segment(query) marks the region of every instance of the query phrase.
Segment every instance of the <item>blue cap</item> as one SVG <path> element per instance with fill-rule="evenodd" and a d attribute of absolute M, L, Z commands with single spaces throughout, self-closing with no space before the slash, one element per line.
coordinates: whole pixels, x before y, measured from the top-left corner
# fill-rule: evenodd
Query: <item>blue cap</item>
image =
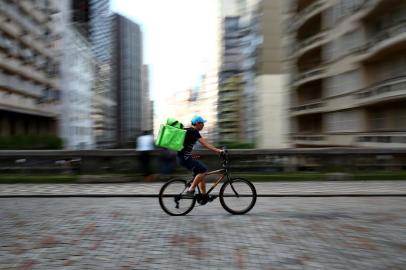
<path fill-rule="evenodd" d="M 208 120 L 203 119 L 201 116 L 194 116 L 191 121 L 192 125 L 194 125 L 198 123 L 204 123 Z"/>

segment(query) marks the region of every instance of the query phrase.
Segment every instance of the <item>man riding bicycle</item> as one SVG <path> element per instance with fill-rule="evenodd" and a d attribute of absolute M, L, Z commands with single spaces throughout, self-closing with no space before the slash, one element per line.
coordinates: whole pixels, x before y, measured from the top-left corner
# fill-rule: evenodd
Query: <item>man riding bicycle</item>
<path fill-rule="evenodd" d="M 199 132 L 203 129 L 206 120 L 199 116 L 194 116 L 191 121 L 192 126 L 186 129 L 186 133 L 185 137 L 184 146 L 182 150 L 177 153 L 177 160 L 180 165 L 189 170 L 193 172 L 194 179 L 191 185 L 185 194 L 189 196 L 194 196 L 196 186 L 199 185 L 202 195 L 206 195 L 206 187 L 204 178 L 205 178 L 207 170 L 207 166 L 201 162 L 193 159 L 192 156 L 192 151 L 194 146 L 197 141 L 201 144 L 206 148 L 216 153 L 220 154 L 224 151 L 217 148 L 209 143 L 206 139 L 201 136 Z"/>

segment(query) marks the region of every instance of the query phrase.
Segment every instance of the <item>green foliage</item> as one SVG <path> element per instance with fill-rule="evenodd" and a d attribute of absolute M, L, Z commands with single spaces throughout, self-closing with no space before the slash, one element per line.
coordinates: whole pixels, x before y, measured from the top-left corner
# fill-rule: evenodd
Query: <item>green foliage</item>
<path fill-rule="evenodd" d="M 5 150 L 20 150 L 51 149 L 61 149 L 63 144 L 62 139 L 54 135 L 44 135 L 40 136 L 36 135 L 19 135 L 17 136 L 0 137 L 0 149 Z"/>
<path fill-rule="evenodd" d="M 231 141 L 224 141 L 217 144 L 220 146 L 224 146 L 228 148 L 229 149 L 253 149 L 255 148 L 255 144 L 251 143 L 246 143 Z"/>

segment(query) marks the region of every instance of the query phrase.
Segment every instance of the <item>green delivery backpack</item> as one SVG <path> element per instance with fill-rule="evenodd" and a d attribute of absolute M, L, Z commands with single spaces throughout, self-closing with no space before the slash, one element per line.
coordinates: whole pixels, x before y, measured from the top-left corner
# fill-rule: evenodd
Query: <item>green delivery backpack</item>
<path fill-rule="evenodd" d="M 186 130 L 183 129 L 183 124 L 173 118 L 168 118 L 165 125 L 161 125 L 158 135 L 155 141 L 156 145 L 161 147 L 166 148 L 177 151 L 183 150 L 184 139 L 185 141 Z"/>

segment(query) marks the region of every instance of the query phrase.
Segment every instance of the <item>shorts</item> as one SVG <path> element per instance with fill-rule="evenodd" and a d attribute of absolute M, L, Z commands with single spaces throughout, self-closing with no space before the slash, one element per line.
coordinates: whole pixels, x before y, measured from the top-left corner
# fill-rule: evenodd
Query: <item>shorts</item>
<path fill-rule="evenodd" d="M 178 164 L 187 169 L 193 172 L 193 176 L 195 176 L 198 174 L 207 172 L 208 169 L 206 165 L 196 160 L 192 159 L 192 157 L 177 156 L 177 160 Z"/>

